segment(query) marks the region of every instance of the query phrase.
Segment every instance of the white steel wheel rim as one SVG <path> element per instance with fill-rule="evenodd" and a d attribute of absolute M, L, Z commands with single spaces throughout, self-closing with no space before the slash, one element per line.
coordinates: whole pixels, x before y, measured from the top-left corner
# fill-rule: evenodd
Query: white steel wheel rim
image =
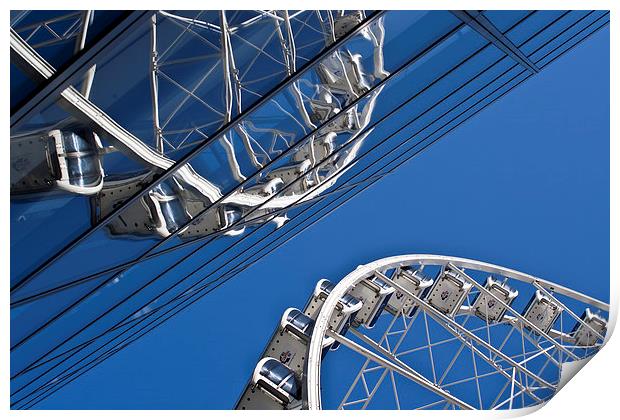
<path fill-rule="evenodd" d="M 358 267 L 337 283 L 325 301 L 316 319 L 308 352 L 305 382 L 307 409 L 312 410 L 321 410 L 321 358 L 323 340 L 326 334 L 332 314 L 340 298 L 359 282 L 375 272 L 410 265 L 427 265 L 444 266 L 451 263 L 463 268 L 478 270 L 502 276 L 525 283 L 541 285 L 547 289 L 561 295 L 567 296 L 607 312 L 609 312 L 609 305 L 603 302 L 573 290 L 537 277 L 504 267 L 492 264 L 464 258 L 425 254 L 410 254 L 384 258 Z"/>

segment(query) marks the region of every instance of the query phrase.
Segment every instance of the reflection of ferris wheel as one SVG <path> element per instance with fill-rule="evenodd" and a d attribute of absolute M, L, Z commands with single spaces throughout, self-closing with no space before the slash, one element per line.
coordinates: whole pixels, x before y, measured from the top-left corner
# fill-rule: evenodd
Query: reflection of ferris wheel
<path fill-rule="evenodd" d="M 365 11 L 254 11 L 155 11 L 128 46 L 143 59 L 130 76 L 140 81 L 147 76 L 152 101 L 147 111 L 142 100 L 129 114 L 131 124 L 146 112 L 153 125 L 152 142 L 148 134 L 141 139 L 128 133 L 105 150 L 97 135 L 76 125 L 71 117 L 62 122 L 63 129 L 29 132 L 12 138 L 12 155 L 17 164 L 35 153 L 50 164 L 32 177 L 25 164 L 11 166 L 23 168 L 12 172 L 13 196 L 32 199 L 32 194 L 51 189 L 91 197 L 93 225 L 112 213 L 160 171 L 169 169 L 184 150 L 210 139 L 217 165 L 211 162 L 197 170 L 188 162 L 108 225 L 111 236 L 168 238 L 177 231 L 183 239 L 199 239 L 212 232 L 235 236 L 243 233 L 246 226 L 272 220 L 279 228 L 288 220 L 285 210 L 312 200 L 330 188 L 354 164 L 363 141 L 374 130 L 369 125 L 377 98 L 384 86 L 370 87 L 390 74 L 383 67 L 383 16 L 361 26 L 355 48 L 333 50 L 317 65 L 316 74 L 290 83 L 285 96 L 270 99 L 268 107 L 251 118 L 241 119 L 234 128 L 211 140 L 211 134 L 231 122 L 304 64 L 365 21 Z M 31 13 L 23 13 L 13 20 L 14 41 L 34 50 L 71 43 L 75 37 L 80 51 L 95 15 L 94 11 L 47 17 L 47 21 L 23 22 Z M 94 85 L 96 102 L 109 101 L 106 95 L 96 93 L 127 66 L 128 55 L 124 49 L 90 70 L 81 89 L 86 101 Z M 156 170 L 136 169 L 125 173 L 100 156 L 120 151 Z M 367 49 L 372 52 L 372 69 L 365 69 L 360 58 Z M 65 154 L 78 142 L 80 157 L 67 159 Z M 47 137 L 54 138 L 53 148 L 40 146 Z M 343 109 L 368 92 L 367 96 L 339 115 Z M 61 22 L 71 28 L 59 36 Z M 57 175 L 54 167 L 69 168 Z M 144 48 L 148 47 L 148 60 L 144 60 Z M 231 185 L 240 185 L 233 193 Z"/>
<path fill-rule="evenodd" d="M 315 409 L 328 408 L 351 409 L 514 409 L 537 405 L 549 400 L 573 372 L 584 364 L 604 343 L 609 305 L 571 289 L 516 271 L 490 264 L 461 258 L 431 255 L 405 255 L 381 259 L 359 267 L 336 284 L 320 280 L 303 311 L 291 308 L 285 312 L 237 405 L 237 409 Z"/>

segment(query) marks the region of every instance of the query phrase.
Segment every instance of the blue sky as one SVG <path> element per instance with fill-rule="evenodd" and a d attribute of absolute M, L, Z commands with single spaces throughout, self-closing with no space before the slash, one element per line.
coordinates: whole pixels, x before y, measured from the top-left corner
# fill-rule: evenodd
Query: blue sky
<path fill-rule="evenodd" d="M 186 311 L 39 404 L 37 408 L 230 408 L 234 403 L 283 310 L 290 306 L 302 306 L 317 280 L 324 276 L 336 281 L 359 264 L 390 255 L 410 253 L 432 253 L 454 255 L 487 261 L 524 271 L 576 289 L 604 300 L 609 300 L 609 28 L 598 33 L 472 119 L 403 167 Z"/>

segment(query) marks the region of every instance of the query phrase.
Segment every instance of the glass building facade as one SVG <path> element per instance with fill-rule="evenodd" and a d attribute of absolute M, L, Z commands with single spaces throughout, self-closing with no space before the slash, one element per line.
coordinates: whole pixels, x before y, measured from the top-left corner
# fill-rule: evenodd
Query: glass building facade
<path fill-rule="evenodd" d="M 459 125 L 535 74 L 610 21 L 607 11 L 306 11 L 60 12 L 26 11 L 11 14 L 11 407 L 29 408 L 176 314 L 417 155 Z"/>

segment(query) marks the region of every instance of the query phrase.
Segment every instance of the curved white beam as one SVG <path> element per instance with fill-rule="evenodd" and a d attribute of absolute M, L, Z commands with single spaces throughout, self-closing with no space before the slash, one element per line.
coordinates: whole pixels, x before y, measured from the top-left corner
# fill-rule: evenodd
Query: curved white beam
<path fill-rule="evenodd" d="M 130 155 L 150 166 L 159 168 L 166 171 L 177 162 L 162 155 L 150 147 L 123 127 L 74 88 L 71 86 L 62 91 L 61 96 L 62 102 L 75 117 L 91 126 L 95 126 L 97 130 L 106 134 L 117 147 L 121 148 Z M 19 54 L 37 74 L 47 80 L 56 74 L 56 70 L 42 57 L 15 33 L 12 29 L 11 32 L 10 45 L 12 50 Z M 213 202 L 222 197 L 220 189 L 214 184 L 196 173 L 189 163 L 176 170 L 176 175 L 180 179 Z"/>
<path fill-rule="evenodd" d="M 426 254 L 410 254 L 384 258 L 358 267 L 342 279 L 334 288 L 325 301 L 316 319 L 307 359 L 306 383 L 307 391 L 307 405 L 309 410 L 316 410 L 321 409 L 321 396 L 320 375 L 321 357 L 323 337 L 327 334 L 330 319 L 339 299 L 360 281 L 376 272 L 409 265 L 441 265 L 445 266 L 451 263 L 463 268 L 483 271 L 530 284 L 537 284 L 549 290 L 572 298 L 609 312 L 609 305 L 603 302 L 549 281 L 514 270 L 496 265 L 458 257 L 443 256 Z"/>

